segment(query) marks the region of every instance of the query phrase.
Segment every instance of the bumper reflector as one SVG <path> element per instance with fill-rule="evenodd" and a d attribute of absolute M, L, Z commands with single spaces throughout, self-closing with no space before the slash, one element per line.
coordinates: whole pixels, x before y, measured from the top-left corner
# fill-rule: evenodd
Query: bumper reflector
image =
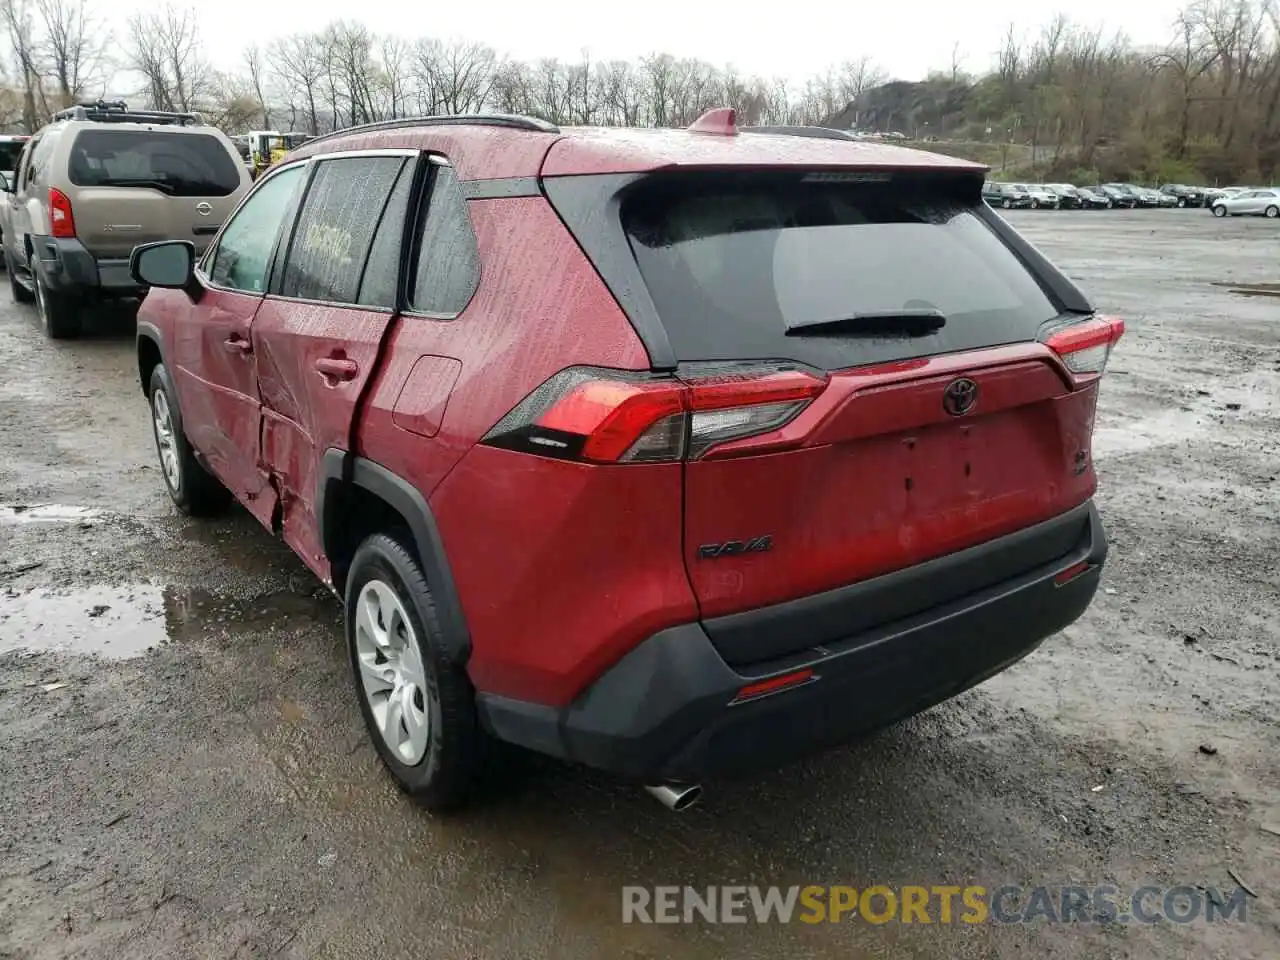
<path fill-rule="evenodd" d="M 1055 576 L 1054 581 L 1056 586 L 1062 586 L 1088 571 L 1092 566 L 1086 561 L 1082 561 L 1062 571 Z"/>
<path fill-rule="evenodd" d="M 818 679 L 811 667 L 773 677 L 744 686 L 730 702 L 730 705 L 738 704 L 806 684 Z"/>

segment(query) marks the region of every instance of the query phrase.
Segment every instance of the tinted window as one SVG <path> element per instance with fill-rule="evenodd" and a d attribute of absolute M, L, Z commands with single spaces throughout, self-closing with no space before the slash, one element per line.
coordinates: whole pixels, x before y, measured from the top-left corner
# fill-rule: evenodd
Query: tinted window
<path fill-rule="evenodd" d="M 28 167 L 26 184 L 48 184 L 48 166 L 53 147 L 57 140 L 57 134 L 49 134 L 34 140 L 28 159 Z"/>
<path fill-rule="evenodd" d="M 453 170 L 446 166 L 437 166 L 419 240 L 419 251 L 411 303 L 415 311 L 441 316 L 454 316 L 463 310 L 473 295 L 479 280 L 480 262 L 476 238 L 463 195 Z"/>
<path fill-rule="evenodd" d="M 623 203 L 623 219 L 638 265 L 679 360 L 792 359 L 828 368 L 1034 339 L 1040 325 L 1060 313 L 1036 280 L 982 219 L 976 182 L 946 177 L 897 177 L 893 183 L 857 183 L 774 175 L 673 175 L 655 179 Z M 873 324 L 828 324 L 855 315 L 895 315 L 941 312 L 946 323 L 935 332 L 872 330 Z M 827 322 L 824 333 L 803 328 Z"/>
<path fill-rule="evenodd" d="M 375 234 L 360 286 L 357 304 L 393 309 L 396 305 L 401 247 L 413 179 L 413 166 L 406 163 L 398 178 Z"/>
<path fill-rule="evenodd" d="M 247 292 L 260 293 L 265 291 L 268 268 L 280 229 L 285 219 L 304 168 L 300 166 L 285 169 L 263 181 L 236 213 L 225 229 L 211 255 L 209 274 L 213 284 Z"/>
<path fill-rule="evenodd" d="M 122 130 L 86 129 L 78 134 L 71 149 L 68 178 L 77 186 L 149 186 L 175 196 L 227 196 L 239 188 L 242 172 L 233 155 L 220 140 L 209 134 Z"/>
<path fill-rule="evenodd" d="M 0 171 L 13 171 L 17 169 L 20 155 L 27 141 L 2 141 L 0 145 Z"/>
<path fill-rule="evenodd" d="M 405 161 L 403 157 L 352 157 L 319 162 L 302 208 L 290 247 L 279 292 L 284 296 L 339 303 L 355 303 L 363 269 L 383 211 Z"/>

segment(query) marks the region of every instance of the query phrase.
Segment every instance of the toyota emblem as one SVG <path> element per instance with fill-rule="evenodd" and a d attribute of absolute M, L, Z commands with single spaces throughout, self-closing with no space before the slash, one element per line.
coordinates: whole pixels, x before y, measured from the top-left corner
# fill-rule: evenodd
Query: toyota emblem
<path fill-rule="evenodd" d="M 209 216 L 212 212 L 212 207 L 210 203 L 201 200 L 196 206 L 197 213 L 202 216 Z"/>
<path fill-rule="evenodd" d="M 978 387 L 975 381 L 965 376 L 954 380 L 946 387 L 943 397 L 943 406 L 947 413 L 956 416 L 964 415 L 974 408 L 977 400 Z"/>

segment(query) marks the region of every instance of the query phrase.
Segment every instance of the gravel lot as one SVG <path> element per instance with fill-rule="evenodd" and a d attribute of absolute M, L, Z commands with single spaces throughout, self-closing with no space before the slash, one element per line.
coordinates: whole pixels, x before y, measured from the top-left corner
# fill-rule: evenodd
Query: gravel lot
<path fill-rule="evenodd" d="M 1083 958 L 1280 957 L 1280 298 L 1247 286 L 1280 283 L 1280 227 L 1263 220 L 1216 220 L 1203 211 L 1013 214 L 1015 224 L 1129 328 L 1104 386 L 1096 446 L 1111 559 L 1100 594 L 1086 617 L 1019 665 L 972 692 L 869 741 L 753 782 L 710 786 L 701 806 L 675 817 L 644 794 L 606 778 L 530 758 L 485 805 L 461 818 L 434 820 L 406 802 L 382 773 L 361 725 L 344 659 L 336 605 L 291 554 L 238 509 L 211 524 L 177 517 L 162 490 L 125 318 L 109 334 L 63 345 L 44 341 L 29 307 L 0 307 L 0 558 L 0 958 L 25 958 L 708 957 Z M 1241 880 L 1253 890 L 1245 922 L 1138 925 L 711 925 L 622 925 L 622 885 L 755 883 L 1197 885 L 1231 890 Z"/>

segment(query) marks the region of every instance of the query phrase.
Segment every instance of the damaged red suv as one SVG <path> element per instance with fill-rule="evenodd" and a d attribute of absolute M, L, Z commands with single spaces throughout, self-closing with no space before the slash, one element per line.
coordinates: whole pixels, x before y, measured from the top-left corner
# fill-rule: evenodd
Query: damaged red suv
<path fill-rule="evenodd" d="M 185 242 L 139 246 L 131 270 L 149 290 L 138 321 L 138 359 L 166 484 L 179 508 L 199 515 L 237 499 L 343 599 L 355 690 L 378 753 L 402 787 L 432 809 L 452 807 L 469 797 L 496 739 L 634 778 L 675 808 L 693 802 L 704 779 L 768 768 L 920 712 L 1002 670 L 1082 614 L 1095 592 L 1106 552 L 1090 446 L 1100 377 L 1124 325 L 1096 313 L 1084 295 L 982 201 L 983 166 L 882 144 L 736 130 L 731 111 L 713 111 L 687 130 L 577 130 L 518 117 L 426 118 L 361 127 L 308 142 L 258 182 L 199 261 Z"/>

